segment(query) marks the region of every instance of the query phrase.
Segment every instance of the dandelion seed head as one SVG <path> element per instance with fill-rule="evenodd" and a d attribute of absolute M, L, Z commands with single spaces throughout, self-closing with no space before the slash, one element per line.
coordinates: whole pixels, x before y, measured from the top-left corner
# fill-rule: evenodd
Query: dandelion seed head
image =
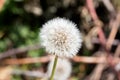
<path fill-rule="evenodd" d="M 72 70 L 72 66 L 69 60 L 65 59 L 58 58 L 58 60 L 55 72 L 54 79 L 55 80 L 68 80 L 69 76 L 70 77 Z M 52 69 L 54 62 L 54 58 L 53 58 L 48 65 L 47 73 L 48 77 L 50 77 L 52 70 Z"/>
<path fill-rule="evenodd" d="M 77 54 L 78 51 L 81 46 L 82 38 L 81 40 L 81 35 L 79 31 L 76 27 L 76 24 L 66 19 L 62 18 L 55 18 L 51 20 L 44 24 L 42 28 L 41 29 L 40 36 L 42 43 L 41 41 L 42 46 L 44 46 L 47 52 L 51 54 L 54 54 L 60 57 L 72 57 Z"/>

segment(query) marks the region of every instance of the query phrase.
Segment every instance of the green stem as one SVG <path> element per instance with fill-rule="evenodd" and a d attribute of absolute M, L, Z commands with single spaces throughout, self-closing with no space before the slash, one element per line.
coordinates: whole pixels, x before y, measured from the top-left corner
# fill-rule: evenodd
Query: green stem
<path fill-rule="evenodd" d="M 54 75 L 57 63 L 58 57 L 59 56 L 55 56 L 53 67 L 52 72 L 50 78 L 50 80 L 53 80 L 54 79 Z"/>

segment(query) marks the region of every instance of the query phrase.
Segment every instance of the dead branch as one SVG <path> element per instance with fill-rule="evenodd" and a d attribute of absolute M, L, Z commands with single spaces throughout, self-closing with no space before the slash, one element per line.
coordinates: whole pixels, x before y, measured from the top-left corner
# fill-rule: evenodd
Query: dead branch
<path fill-rule="evenodd" d="M 7 59 L 1 62 L 1 64 L 7 64 L 12 65 L 15 64 L 13 65 L 20 64 L 26 64 L 39 63 L 45 63 L 51 60 L 51 56 L 43 56 L 45 57 L 33 58 L 29 58 L 15 59 Z M 73 58 L 70 59 L 73 60 L 75 62 L 89 63 L 94 64 L 98 64 L 99 63 L 104 64 L 109 63 L 107 61 L 107 57 L 92 57 L 80 56 L 76 56 Z M 113 60 L 111 61 L 114 65 L 115 64 L 120 62 L 120 59 L 118 58 L 113 58 Z"/>
<path fill-rule="evenodd" d="M 29 58 L 15 59 L 7 59 L 0 63 L 3 64 L 11 64 L 9 65 L 16 64 L 25 64 L 38 63 L 45 63 L 49 61 L 50 61 L 51 57 L 52 56 L 43 56 L 45 57 L 33 58 Z"/>

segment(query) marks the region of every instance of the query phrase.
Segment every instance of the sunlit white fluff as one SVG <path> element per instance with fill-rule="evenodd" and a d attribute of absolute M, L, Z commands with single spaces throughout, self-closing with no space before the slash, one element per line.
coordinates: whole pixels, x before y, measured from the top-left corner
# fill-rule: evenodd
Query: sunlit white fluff
<path fill-rule="evenodd" d="M 55 72 L 54 79 L 55 80 L 68 80 L 69 76 L 70 77 L 72 70 L 72 66 L 70 62 L 68 61 L 70 60 L 58 58 L 58 60 Z M 48 69 L 47 74 L 49 78 L 51 74 L 54 61 L 54 57 L 50 62 L 48 66 Z"/>
<path fill-rule="evenodd" d="M 76 27 L 76 24 L 71 21 L 68 20 L 63 18 L 55 18 L 51 20 L 46 23 L 42 26 L 40 34 L 41 42 L 42 46 L 44 46 L 47 52 L 51 54 L 54 54 L 60 57 L 72 57 L 77 54 L 78 51 L 81 46 L 81 41 L 82 43 L 81 36 L 81 35 L 79 31 Z"/>

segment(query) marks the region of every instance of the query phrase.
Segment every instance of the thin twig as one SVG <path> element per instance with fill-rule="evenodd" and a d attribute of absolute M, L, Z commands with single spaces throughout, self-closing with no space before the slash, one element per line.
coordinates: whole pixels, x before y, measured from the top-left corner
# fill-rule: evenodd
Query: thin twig
<path fill-rule="evenodd" d="M 76 62 L 91 63 L 107 63 L 106 58 L 107 57 L 84 57 L 86 56 L 79 57 L 77 56 L 72 59 L 72 60 Z"/>
<path fill-rule="evenodd" d="M 16 64 L 27 64 L 38 63 L 42 62 L 40 63 L 45 63 L 51 60 L 51 57 L 50 56 L 46 56 L 44 57 L 34 58 L 30 58 L 16 59 L 7 59 L 1 62 L 1 64 L 7 64 L 11 65 Z M 79 62 L 86 63 L 90 63 L 94 64 L 103 63 L 105 64 L 109 62 L 107 62 L 107 57 L 93 57 L 79 56 L 75 56 L 74 58 L 70 58 L 75 62 Z M 110 61 L 114 64 L 119 63 L 120 61 L 120 59 L 118 58 L 113 58 L 113 61 Z"/>
<path fill-rule="evenodd" d="M 102 29 L 99 29 L 98 33 L 100 42 L 105 49 L 106 47 L 105 48 L 106 45 L 106 39 L 104 33 Z"/>
<path fill-rule="evenodd" d="M 40 45 L 41 44 L 34 44 L 36 45 L 29 46 L 22 48 L 11 49 L 5 52 L 1 53 L 0 52 L 1 56 L 0 54 L 0 60 L 6 58 L 6 57 L 10 57 L 10 56 L 22 53 L 32 50 L 36 50 L 42 48 Z"/>
<path fill-rule="evenodd" d="M 94 5 L 93 2 L 93 0 L 86 0 L 87 6 L 91 15 L 91 17 L 92 17 L 94 21 L 98 20 L 98 15 L 97 17 L 96 12 L 93 5 Z"/>
<path fill-rule="evenodd" d="M 100 40 L 97 38 L 92 38 L 92 43 L 96 44 L 100 44 Z M 118 39 L 114 39 L 113 43 L 111 44 L 114 46 L 116 46 L 120 44 L 120 41 Z"/>
<path fill-rule="evenodd" d="M 92 73 L 91 72 L 89 80 L 100 80 L 102 73 L 107 64 L 103 65 L 105 64 L 97 64 L 97 65 L 94 69 Z"/>
<path fill-rule="evenodd" d="M 116 12 L 115 11 L 115 10 L 111 2 L 109 1 L 111 0 L 102 0 L 102 1 L 110 13 Z"/>
<path fill-rule="evenodd" d="M 18 70 L 13 70 L 11 73 L 11 74 L 16 75 L 23 75 L 32 77 L 36 77 L 41 78 L 46 77 L 48 76 L 44 73 L 39 71 L 30 71 Z"/>
<path fill-rule="evenodd" d="M 41 62 L 39 63 L 45 63 L 49 61 L 50 61 L 51 57 L 52 56 L 45 56 L 43 57 L 33 58 L 29 58 L 15 59 L 7 59 L 1 62 L 1 64 L 12 64 L 10 65 L 15 64 L 26 64 L 37 63 Z"/>
<path fill-rule="evenodd" d="M 106 46 L 108 50 L 109 49 L 110 50 L 113 42 L 118 30 L 120 22 L 120 12 L 119 12 L 116 17 L 116 18 L 112 23 L 112 25 L 110 25 L 112 29 L 110 33 L 109 38 L 108 38 Z"/>
<path fill-rule="evenodd" d="M 120 55 L 120 43 L 117 47 L 117 48 L 114 55 L 115 57 L 119 57 Z"/>

